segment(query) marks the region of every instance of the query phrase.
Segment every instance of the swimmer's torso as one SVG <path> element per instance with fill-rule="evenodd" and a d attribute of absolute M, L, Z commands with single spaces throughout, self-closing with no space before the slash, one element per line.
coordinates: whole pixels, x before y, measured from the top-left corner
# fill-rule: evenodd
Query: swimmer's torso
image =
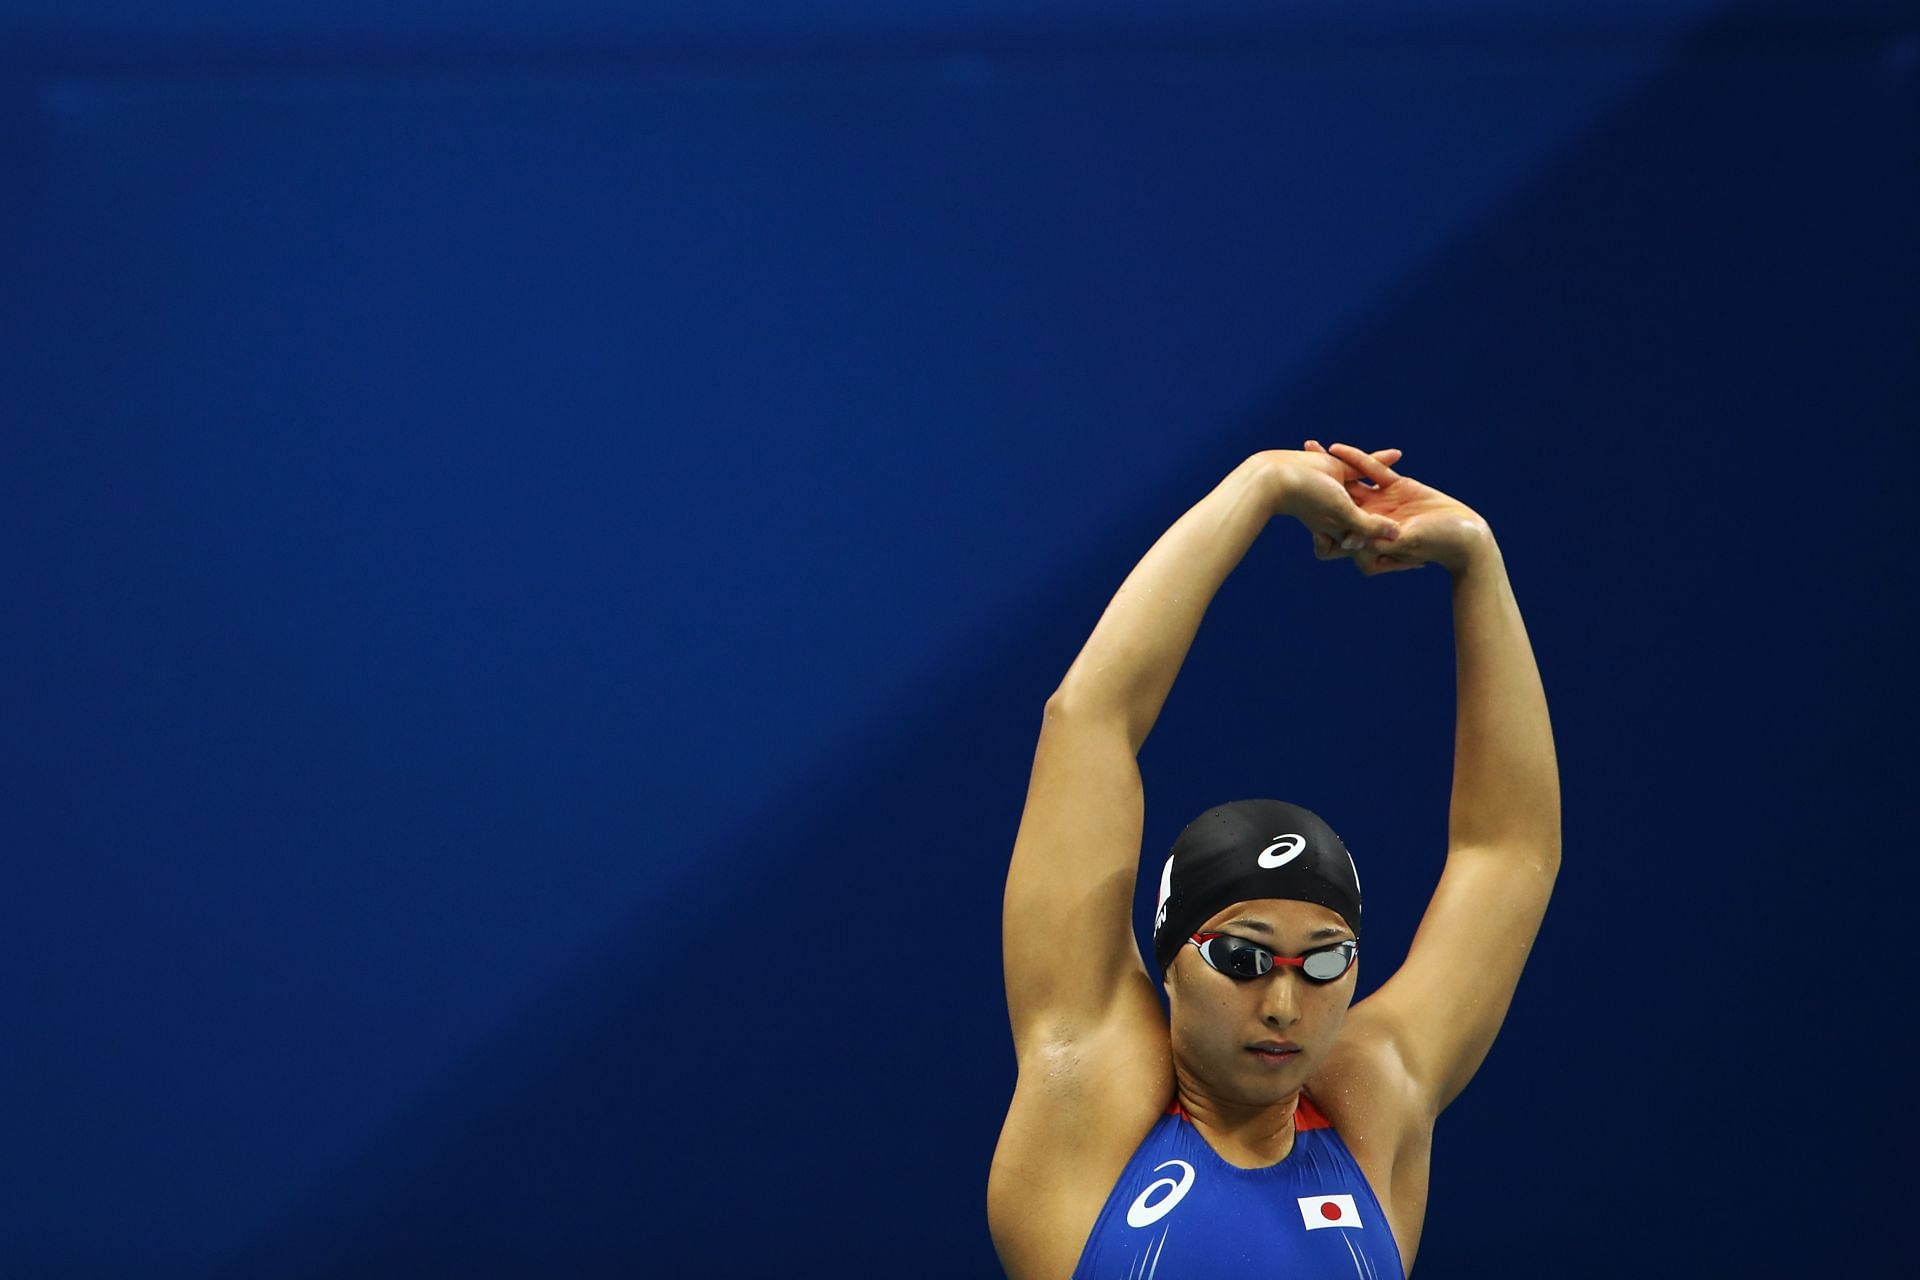
<path fill-rule="evenodd" d="M 1303 1095 L 1296 1113 L 1294 1147 L 1284 1160 L 1265 1168 L 1239 1168 L 1223 1159 L 1207 1143 L 1175 1101 L 1142 1142 L 1100 1212 L 1073 1273 L 1073 1280 L 1153 1280 L 1157 1276 L 1216 1276 L 1356 1277 L 1360 1280 L 1404 1280 L 1398 1251 L 1384 1212 L 1358 1165 L 1326 1118 Z"/>
<path fill-rule="evenodd" d="M 995 1246 L 1011 1280 L 1142 1280 L 1158 1262 L 1160 1278 L 1206 1275 L 1222 1280 L 1253 1276 L 1346 1277 L 1398 1280 L 1417 1249 L 1425 1211 L 1432 1120 L 1402 1102 L 1393 1072 L 1372 1067 L 1370 1053 L 1336 1053 L 1313 1078 L 1301 1100 L 1293 1149 L 1279 1163 L 1251 1170 L 1226 1161 L 1175 1105 L 1173 1073 L 1167 1052 L 1120 1037 L 1042 1052 L 1022 1072 L 995 1155 L 989 1182 L 989 1219 Z M 1346 1218 L 1349 1202 L 1360 1225 L 1309 1227 L 1308 1211 L 1330 1225 Z M 1175 1159 L 1193 1170 L 1177 1202 L 1170 1202 L 1185 1172 Z"/>

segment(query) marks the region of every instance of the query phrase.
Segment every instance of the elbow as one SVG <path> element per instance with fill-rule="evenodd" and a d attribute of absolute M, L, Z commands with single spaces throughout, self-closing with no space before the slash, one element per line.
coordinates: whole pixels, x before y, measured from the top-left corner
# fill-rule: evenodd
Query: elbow
<path fill-rule="evenodd" d="M 1089 695 L 1084 689 L 1070 688 L 1064 684 L 1046 699 L 1043 711 L 1045 721 L 1070 719 L 1080 722 L 1104 722 L 1115 726 L 1125 733 L 1137 752 L 1141 737 L 1134 732 L 1133 718 L 1128 707 L 1111 699 Z"/>

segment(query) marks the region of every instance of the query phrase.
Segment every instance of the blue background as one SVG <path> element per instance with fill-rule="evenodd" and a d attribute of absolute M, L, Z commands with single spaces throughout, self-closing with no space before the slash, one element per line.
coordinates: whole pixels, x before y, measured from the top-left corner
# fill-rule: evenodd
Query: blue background
<path fill-rule="evenodd" d="M 1107 2 L 88 5 L 11 0 L 0 17 L 0 540 L 5 892 L 0 895 L 0 1257 L 20 1276 L 994 1275 L 984 1180 L 1015 1075 L 1001 982 L 998 909 L 1043 703 L 1138 556 L 1247 453 L 1316 438 L 1407 450 L 1403 468 L 1482 510 L 1500 537 L 1550 696 L 1565 795 L 1565 870 L 1500 1043 L 1439 1127 L 1420 1276 L 1783 1275 L 1886 1261 L 1904 1203 L 1874 1167 L 1902 1147 L 1912 830 L 1911 455 L 1920 408 L 1920 19 L 1897 4 Z M 1172 837 L 1202 808 L 1255 794 L 1307 803 L 1340 828 L 1367 877 L 1370 990 L 1401 959 L 1444 854 L 1453 689 L 1447 578 L 1438 570 L 1366 580 L 1277 522 L 1219 594 L 1141 761 L 1148 797 L 1138 928 Z"/>

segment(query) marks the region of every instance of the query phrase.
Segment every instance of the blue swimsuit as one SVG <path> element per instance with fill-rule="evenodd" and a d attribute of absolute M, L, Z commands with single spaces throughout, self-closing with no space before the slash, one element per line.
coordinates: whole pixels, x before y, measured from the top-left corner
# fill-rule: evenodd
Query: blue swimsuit
<path fill-rule="evenodd" d="M 1229 1164 L 1209 1146 L 1175 1099 L 1135 1152 L 1106 1201 L 1083 1250 L 1072 1280 L 1153 1280 L 1157 1273 L 1176 1278 L 1298 1277 L 1302 1280 L 1405 1280 L 1396 1243 L 1373 1192 L 1347 1148 L 1321 1112 L 1302 1093 L 1296 1110 L 1294 1147 L 1282 1162 L 1262 1169 L 1243 1169 Z"/>

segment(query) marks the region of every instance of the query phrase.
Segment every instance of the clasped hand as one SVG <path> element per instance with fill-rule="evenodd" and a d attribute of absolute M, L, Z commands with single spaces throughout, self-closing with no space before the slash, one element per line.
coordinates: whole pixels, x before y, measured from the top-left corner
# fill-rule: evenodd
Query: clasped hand
<path fill-rule="evenodd" d="M 1465 504 L 1392 468 L 1403 454 L 1398 448 L 1367 453 L 1340 442 L 1328 448 L 1308 439 L 1303 451 L 1270 450 L 1279 485 L 1275 510 L 1298 518 L 1311 532 L 1316 556 L 1321 559 L 1351 558 L 1366 575 L 1418 568 L 1433 562 L 1457 574 L 1492 539 L 1486 521 Z"/>

